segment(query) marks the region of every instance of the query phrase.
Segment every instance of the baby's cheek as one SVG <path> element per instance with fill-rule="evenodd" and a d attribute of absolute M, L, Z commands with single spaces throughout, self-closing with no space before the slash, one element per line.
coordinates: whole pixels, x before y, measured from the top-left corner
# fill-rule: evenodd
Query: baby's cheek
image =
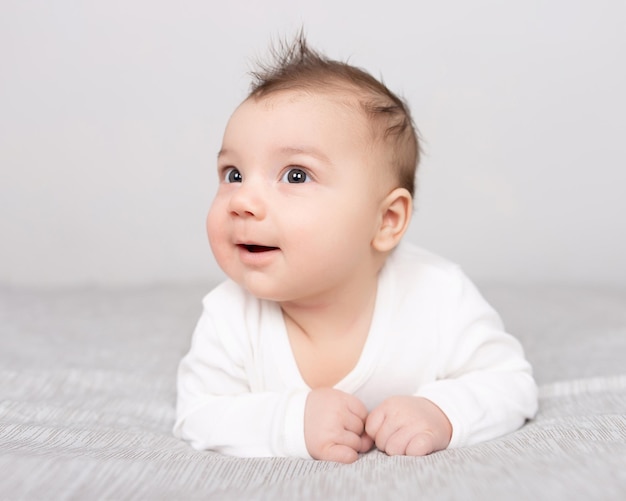
<path fill-rule="evenodd" d="M 226 224 L 226 220 L 222 215 L 223 211 L 220 207 L 216 199 L 212 205 L 207 215 L 206 222 L 206 229 L 209 240 L 212 244 L 225 238 L 224 231 Z"/>
<path fill-rule="evenodd" d="M 206 221 L 206 230 L 210 246 L 214 255 L 220 266 L 223 266 L 226 258 L 226 252 L 228 244 L 227 234 L 225 221 L 222 221 L 213 210 L 209 212 Z"/>

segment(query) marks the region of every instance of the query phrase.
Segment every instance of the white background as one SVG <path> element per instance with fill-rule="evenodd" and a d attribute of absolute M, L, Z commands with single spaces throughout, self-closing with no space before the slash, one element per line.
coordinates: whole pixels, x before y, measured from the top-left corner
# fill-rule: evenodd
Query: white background
<path fill-rule="evenodd" d="M 213 280 L 219 276 L 204 233 L 204 217 L 216 188 L 215 160 L 226 119 L 246 93 L 253 59 L 265 55 L 270 39 L 294 34 L 303 24 L 311 44 L 333 57 L 364 67 L 409 101 L 426 150 L 419 178 L 417 211 L 407 238 L 460 263 L 470 276 L 480 281 L 626 283 L 626 138 L 626 2 L 618 0 L 489 1 L 485 0 L 413 1 L 173 1 L 1 0 L 0 11 L 0 284 L 46 286 L 97 284 L 117 285 Z"/>

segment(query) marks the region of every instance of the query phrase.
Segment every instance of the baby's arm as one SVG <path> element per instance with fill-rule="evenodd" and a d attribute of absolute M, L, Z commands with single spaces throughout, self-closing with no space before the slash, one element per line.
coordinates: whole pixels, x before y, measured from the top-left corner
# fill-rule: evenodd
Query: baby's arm
<path fill-rule="evenodd" d="M 439 339 L 436 356 L 433 360 L 434 381 L 421 385 L 415 395 L 390 398 L 371 412 L 366 424 L 366 430 L 374 439 L 378 447 L 390 454 L 422 455 L 448 447 L 462 446 L 489 440 L 513 431 L 521 426 L 525 420 L 533 417 L 537 408 L 537 390 L 529 363 L 525 359 L 519 342 L 505 332 L 499 317 L 460 270 L 455 270 L 448 286 L 448 297 L 442 303 L 442 314 L 439 332 L 433 332 Z"/>
<path fill-rule="evenodd" d="M 308 391 L 280 392 L 253 392 L 251 388 L 254 384 L 247 373 L 245 360 L 249 355 L 244 342 L 239 343 L 235 329 L 216 328 L 211 317 L 205 313 L 201 318 L 194 334 L 191 348 L 180 364 L 178 374 L 177 420 L 174 429 L 175 435 L 190 442 L 193 447 L 200 450 L 211 450 L 234 456 L 245 457 L 282 456 L 309 457 L 304 439 L 304 412 Z"/>
<path fill-rule="evenodd" d="M 442 312 L 440 339 L 436 364 L 437 380 L 421 386 L 415 395 L 431 400 L 444 412 L 452 424 L 453 432 L 449 447 L 463 446 L 486 441 L 516 430 L 527 420 L 535 415 L 537 408 L 537 389 L 530 364 L 526 360 L 520 343 L 505 331 L 500 317 L 486 301 L 467 277 L 458 268 L 450 283 L 450 293 L 447 307 Z"/>
<path fill-rule="evenodd" d="M 447 308 L 443 310 L 436 368 L 437 380 L 420 386 L 416 394 L 433 402 L 447 415 L 453 429 L 449 447 L 457 447 L 486 441 L 516 430 L 528 419 L 532 418 L 537 410 L 537 387 L 532 376 L 532 370 L 517 339 L 506 333 L 499 316 L 462 272 L 457 269 L 450 284 L 450 297 Z"/>

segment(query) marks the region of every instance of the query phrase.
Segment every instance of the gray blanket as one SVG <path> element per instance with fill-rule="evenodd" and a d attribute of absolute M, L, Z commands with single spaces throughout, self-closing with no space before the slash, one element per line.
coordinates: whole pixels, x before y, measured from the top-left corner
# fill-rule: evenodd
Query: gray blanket
<path fill-rule="evenodd" d="M 189 344 L 191 333 L 200 312 L 200 299 L 208 287 L 178 286 L 131 289 L 44 291 L 0 288 L 0 499 L 464 499 L 626 499 L 626 289 L 620 287 L 492 286 L 481 289 L 502 315 L 509 330 L 523 342 L 540 387 L 540 411 L 535 419 L 515 433 L 484 444 L 437 453 L 423 458 L 390 457 L 373 450 L 351 465 L 283 458 L 239 459 L 193 450 L 170 435 L 174 416 L 176 366 Z"/>

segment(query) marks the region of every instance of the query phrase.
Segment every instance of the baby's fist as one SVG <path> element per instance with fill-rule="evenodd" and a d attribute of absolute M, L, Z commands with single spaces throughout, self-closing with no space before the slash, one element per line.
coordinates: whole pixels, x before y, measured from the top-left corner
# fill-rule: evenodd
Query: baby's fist
<path fill-rule="evenodd" d="M 366 432 L 374 441 L 378 449 L 390 455 L 398 455 L 421 456 L 446 448 L 450 441 L 452 433 L 452 427 L 447 417 L 442 410 L 429 400 L 421 397 L 407 396 L 396 396 L 388 399 L 370 413 L 366 421 Z"/>
<path fill-rule="evenodd" d="M 367 410 L 362 402 L 352 395 L 330 388 L 313 389 L 307 397 L 304 422 L 305 442 L 310 455 L 315 459 L 348 463 L 355 462 L 360 452 L 366 452 L 372 447 L 373 443 L 370 437 L 364 433 Z"/>

